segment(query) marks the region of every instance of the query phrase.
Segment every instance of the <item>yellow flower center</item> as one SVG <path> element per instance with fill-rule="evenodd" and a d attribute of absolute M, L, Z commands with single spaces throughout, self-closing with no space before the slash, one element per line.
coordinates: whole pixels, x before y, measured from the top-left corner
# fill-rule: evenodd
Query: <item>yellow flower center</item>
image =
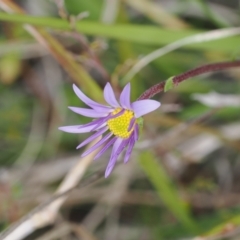
<path fill-rule="evenodd" d="M 119 116 L 115 118 L 108 120 L 107 123 L 108 126 L 110 131 L 116 136 L 122 138 L 128 138 L 132 132 L 133 131 L 133 127 L 129 132 L 128 130 L 131 120 L 134 116 L 134 114 L 133 112 L 129 110 L 125 110 L 122 115 Z M 123 109 L 120 108 L 116 108 L 112 113 L 112 115 L 116 115 L 118 113 Z"/>

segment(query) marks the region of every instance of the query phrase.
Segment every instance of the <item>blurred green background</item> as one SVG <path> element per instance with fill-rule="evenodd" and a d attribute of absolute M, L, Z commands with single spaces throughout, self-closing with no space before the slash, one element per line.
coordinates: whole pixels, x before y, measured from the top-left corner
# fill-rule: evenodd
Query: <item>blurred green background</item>
<path fill-rule="evenodd" d="M 87 134 L 74 135 L 60 132 L 58 126 L 88 123 L 88 119 L 72 113 L 66 106 L 85 106 L 73 93 L 72 83 L 76 83 L 89 97 L 97 101 L 103 101 L 102 90 L 106 83 L 110 81 L 117 95 L 126 83 L 131 81 L 133 101 L 151 86 L 195 67 L 209 63 L 239 59 L 240 53 L 240 28 L 240 1 L 168 0 L 29 0 L 15 1 L 13 6 L 9 0 L 0 0 L 0 110 L 0 229 L 3 230 L 24 216 L 32 209 L 51 197 L 54 191 L 72 166 L 79 161 L 81 150 L 75 150 L 76 146 L 88 136 Z M 61 208 L 61 216 L 53 228 L 43 230 L 44 234 L 75 224 L 80 228 L 80 232 L 70 227 L 62 235 L 42 239 L 113 239 L 118 240 L 143 239 L 196 239 L 240 239 L 240 217 L 240 83 L 240 69 L 234 69 L 211 74 L 206 74 L 186 81 L 168 92 L 159 94 L 153 98 L 162 102 L 162 107 L 145 117 L 143 133 L 128 164 L 119 164 L 109 179 L 99 178 L 97 182 L 86 187 L 76 189 Z M 110 152 L 91 165 L 84 179 L 105 169 Z M 24 27 L 26 23 L 35 25 L 39 34 L 34 39 Z M 5 13 L 5 6 L 9 6 L 17 15 Z M 31 235 L 28 239 L 40 239 L 42 232 Z M 17 5 L 26 11 L 26 15 L 21 15 Z"/>

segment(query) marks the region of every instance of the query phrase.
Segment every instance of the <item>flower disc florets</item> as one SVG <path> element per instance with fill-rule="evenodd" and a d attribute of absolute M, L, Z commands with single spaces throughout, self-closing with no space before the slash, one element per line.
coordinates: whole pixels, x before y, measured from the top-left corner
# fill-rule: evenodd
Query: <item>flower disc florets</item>
<path fill-rule="evenodd" d="M 84 103 L 90 107 L 90 109 L 74 107 L 68 107 L 73 111 L 81 115 L 94 118 L 95 120 L 87 124 L 61 127 L 59 129 L 66 132 L 75 133 L 96 132 L 80 144 L 77 149 L 84 146 L 99 136 L 105 134 L 102 139 L 81 155 L 85 156 L 101 146 L 101 150 L 97 154 L 94 159 L 98 158 L 113 144 L 113 149 L 111 155 L 104 177 L 108 177 L 112 170 L 121 152 L 126 148 L 127 148 L 124 159 L 125 164 L 129 160 L 133 147 L 139 136 L 139 130 L 142 126 L 142 116 L 156 109 L 160 106 L 160 103 L 154 100 L 139 100 L 132 103 L 130 101 L 130 83 L 125 86 L 120 96 L 119 103 L 116 99 L 111 85 L 107 83 L 104 89 L 104 98 L 109 105 L 107 106 L 98 103 L 90 99 L 75 85 L 72 86 L 76 94 Z"/>
<path fill-rule="evenodd" d="M 129 138 L 133 130 L 133 128 L 129 129 L 129 128 L 131 121 L 134 121 L 133 125 L 134 124 L 135 126 L 136 121 L 134 117 L 134 115 L 133 111 L 127 110 L 125 110 L 122 115 L 119 116 L 115 118 L 108 120 L 107 123 L 108 126 L 110 131 L 116 136 L 124 139 Z M 121 108 L 117 108 L 111 113 L 113 116 L 120 112 L 122 110 Z"/>

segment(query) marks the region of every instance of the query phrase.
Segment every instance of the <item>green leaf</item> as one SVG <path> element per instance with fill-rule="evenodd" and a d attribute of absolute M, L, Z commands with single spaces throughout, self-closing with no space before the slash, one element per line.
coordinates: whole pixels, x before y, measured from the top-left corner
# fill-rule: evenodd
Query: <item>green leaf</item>
<path fill-rule="evenodd" d="M 164 88 L 164 92 L 166 92 L 170 90 L 174 87 L 173 78 L 176 76 L 173 76 L 168 79 L 166 81 Z"/>
<path fill-rule="evenodd" d="M 141 154 L 139 161 L 142 168 L 157 191 L 159 196 L 167 207 L 182 224 L 191 232 L 197 231 L 197 227 L 195 223 L 191 217 L 187 206 L 180 197 L 176 189 L 172 184 L 171 179 L 167 175 L 161 165 L 156 161 L 151 153 L 146 151 Z"/>
<path fill-rule="evenodd" d="M 88 35 L 108 37 L 113 39 L 130 41 L 132 42 L 157 46 L 164 45 L 195 34 L 200 33 L 204 33 L 204 31 L 198 31 L 190 29 L 186 29 L 179 31 L 165 29 L 158 27 L 145 25 L 127 24 L 118 24 L 108 25 L 96 22 L 84 20 L 76 23 L 76 29 L 80 32 Z M 23 24 L 26 23 L 39 26 L 43 26 L 52 28 L 56 29 L 67 30 L 71 30 L 71 27 L 68 21 L 62 19 L 45 17 L 38 17 L 26 15 L 16 14 L 8 14 L 0 12 L 0 20 L 5 21 Z M 219 52 L 231 52 L 235 50 L 239 45 L 239 38 L 237 37 L 224 36 L 219 39 L 215 40 L 209 40 L 209 42 L 198 43 L 186 45 L 182 48 L 194 49 L 215 50 Z"/>
<path fill-rule="evenodd" d="M 89 1 L 83 0 L 64 0 L 64 5 L 67 11 L 70 15 L 77 15 L 82 12 L 86 12 L 85 11 L 89 12 L 89 17 L 87 18 L 93 20 L 97 20 L 100 18 L 103 2 L 102 0 L 93 0 Z"/>
<path fill-rule="evenodd" d="M 214 236 L 218 236 L 224 232 L 225 230 L 226 232 L 226 227 L 229 225 L 231 225 L 231 227 L 235 228 L 239 226 L 240 224 L 240 217 L 239 215 L 234 217 L 233 217 L 227 221 L 224 222 L 214 227 L 206 233 L 203 234 L 203 236 L 209 237 Z"/>

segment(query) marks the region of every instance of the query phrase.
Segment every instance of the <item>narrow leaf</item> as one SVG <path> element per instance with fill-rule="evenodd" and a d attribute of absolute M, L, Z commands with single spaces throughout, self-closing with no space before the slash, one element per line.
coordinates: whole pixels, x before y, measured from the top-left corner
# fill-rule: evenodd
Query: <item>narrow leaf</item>
<path fill-rule="evenodd" d="M 186 205 L 180 197 L 176 189 L 172 184 L 170 179 L 165 172 L 161 165 L 155 160 L 153 155 L 147 151 L 141 154 L 139 161 L 142 168 L 157 191 L 158 194 L 166 206 L 183 225 L 191 232 L 197 231 L 197 227 L 190 215 L 189 211 Z"/>
<path fill-rule="evenodd" d="M 168 79 L 166 81 L 164 88 L 164 92 L 166 92 L 170 90 L 174 87 L 174 83 L 173 82 L 174 77 L 175 76 L 171 77 Z"/>
<path fill-rule="evenodd" d="M 184 29 L 180 31 L 169 30 L 147 25 L 125 24 L 118 24 L 108 25 L 97 22 L 84 20 L 76 23 L 76 29 L 80 32 L 88 35 L 108 37 L 113 39 L 130 41 L 132 42 L 150 45 L 159 46 L 167 44 L 174 42 L 183 38 L 191 36 L 200 33 L 204 33 L 204 31 L 195 30 L 189 29 Z M 44 17 L 40 17 L 18 14 L 8 14 L 0 12 L 0 20 L 5 21 L 17 23 L 26 23 L 31 24 L 36 26 L 40 26 L 64 30 L 72 30 L 70 24 L 65 20 L 56 18 Z M 215 50 L 219 52 L 231 52 L 239 46 L 239 38 L 231 36 L 239 34 L 239 28 L 235 28 L 235 34 L 232 33 L 220 35 L 219 39 L 214 38 L 214 39 L 209 38 L 209 41 L 204 41 L 201 43 L 197 43 L 183 46 L 184 48 L 193 49 Z"/>

